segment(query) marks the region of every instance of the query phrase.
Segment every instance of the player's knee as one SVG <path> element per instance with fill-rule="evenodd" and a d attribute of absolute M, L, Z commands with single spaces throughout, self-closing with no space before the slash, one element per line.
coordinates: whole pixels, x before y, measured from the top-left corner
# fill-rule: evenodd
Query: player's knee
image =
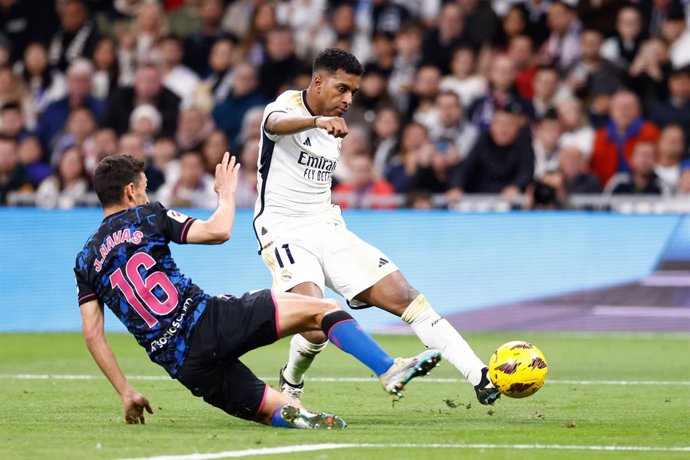
<path fill-rule="evenodd" d="M 332 299 L 323 299 L 321 303 L 318 311 L 314 316 L 314 323 L 320 327 L 322 323 L 324 317 L 332 313 L 339 311 L 343 311 L 342 307 L 336 300 Z"/>

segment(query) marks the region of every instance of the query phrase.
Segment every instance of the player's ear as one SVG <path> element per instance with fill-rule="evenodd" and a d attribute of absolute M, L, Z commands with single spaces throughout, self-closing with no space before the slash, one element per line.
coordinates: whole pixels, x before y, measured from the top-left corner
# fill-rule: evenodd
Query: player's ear
<path fill-rule="evenodd" d="M 313 87 L 318 91 L 316 92 L 320 92 L 324 82 L 323 75 L 319 74 L 316 74 L 313 78 L 312 83 Z"/>

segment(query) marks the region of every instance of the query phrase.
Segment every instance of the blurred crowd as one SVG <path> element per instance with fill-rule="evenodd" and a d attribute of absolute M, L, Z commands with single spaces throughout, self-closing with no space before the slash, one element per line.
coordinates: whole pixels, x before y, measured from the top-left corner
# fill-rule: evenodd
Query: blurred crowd
<path fill-rule="evenodd" d="M 688 157 L 690 125 L 690 7 L 680 0 L 157 0 L 0 0 L 0 205 L 22 203 L 15 198 L 29 193 L 36 207 L 67 208 L 82 204 L 91 191 L 90 179 L 100 158 L 124 152 L 145 161 L 151 196 L 167 206 L 209 208 L 216 206 L 212 172 L 224 152 L 229 149 L 243 164 L 237 195 L 238 207 L 253 207 L 256 197 L 256 170 L 263 107 L 285 90 L 307 88 L 314 56 L 325 47 L 347 48 L 365 64 L 359 92 L 345 117 L 351 132 L 343 141 L 341 160 L 334 174 L 334 198 L 342 207 L 436 207 L 435 196 L 451 206 L 472 194 L 492 194 L 511 201 L 521 197 L 526 208 L 568 208 L 571 195 L 657 195 L 666 197 L 690 193 L 690 163 Z"/>

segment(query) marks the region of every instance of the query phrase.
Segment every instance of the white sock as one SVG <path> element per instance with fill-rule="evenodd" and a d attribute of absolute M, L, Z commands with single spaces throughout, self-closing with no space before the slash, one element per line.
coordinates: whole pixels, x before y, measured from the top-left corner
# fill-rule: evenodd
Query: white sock
<path fill-rule="evenodd" d="M 410 324 L 415 333 L 427 347 L 441 351 L 443 358 L 457 368 L 473 386 L 479 384 L 481 377 L 481 369 L 487 367 L 476 355 L 470 346 L 454 328 L 432 308 L 424 296 L 420 294 L 407 308 L 401 318 Z"/>
<path fill-rule="evenodd" d="M 322 351 L 327 346 L 328 342 L 318 344 L 314 344 L 308 341 L 299 334 L 295 334 L 292 338 L 290 344 L 289 358 L 282 376 L 290 383 L 298 385 L 303 381 L 303 376 L 312 363 L 316 355 Z"/>

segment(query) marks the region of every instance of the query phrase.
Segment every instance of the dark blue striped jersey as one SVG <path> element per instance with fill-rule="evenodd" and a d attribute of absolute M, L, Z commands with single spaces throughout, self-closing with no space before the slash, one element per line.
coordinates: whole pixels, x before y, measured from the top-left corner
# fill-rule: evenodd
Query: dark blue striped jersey
<path fill-rule="evenodd" d="M 128 209 L 106 217 L 98 229 L 88 240 L 76 260 L 75 273 L 78 290 L 79 305 L 94 299 L 107 305 L 147 351 L 151 360 L 161 365 L 174 377 L 182 366 L 187 353 L 187 345 L 194 326 L 205 310 L 208 296 L 178 269 L 172 257 L 169 246 L 170 241 L 181 244 L 186 243 L 187 233 L 194 219 L 174 211 L 165 209 L 159 202 Z"/>

